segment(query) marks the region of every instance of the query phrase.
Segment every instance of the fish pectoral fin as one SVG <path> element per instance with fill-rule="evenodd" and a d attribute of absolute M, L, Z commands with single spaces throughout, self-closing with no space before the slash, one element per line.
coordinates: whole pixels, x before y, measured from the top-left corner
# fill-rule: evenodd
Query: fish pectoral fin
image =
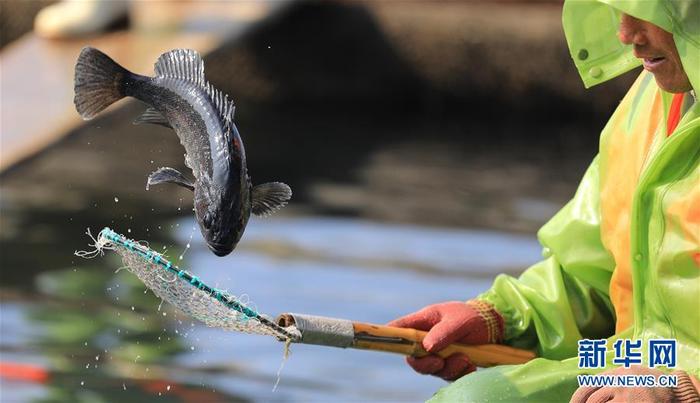
<path fill-rule="evenodd" d="M 286 184 L 278 182 L 271 182 L 258 185 L 252 188 L 252 213 L 258 216 L 266 216 L 285 206 L 291 197 L 292 193 L 291 188 Z"/>
<path fill-rule="evenodd" d="M 145 112 L 132 122 L 134 125 L 143 124 L 154 124 L 163 126 L 172 129 L 172 127 L 168 121 L 159 111 L 152 107 L 149 107 Z"/>
<path fill-rule="evenodd" d="M 181 173 L 173 168 L 166 167 L 162 167 L 150 174 L 147 181 L 146 190 L 148 190 L 151 185 L 155 185 L 163 183 L 174 183 L 178 185 L 189 189 L 193 191 L 194 189 L 194 184 Z"/>

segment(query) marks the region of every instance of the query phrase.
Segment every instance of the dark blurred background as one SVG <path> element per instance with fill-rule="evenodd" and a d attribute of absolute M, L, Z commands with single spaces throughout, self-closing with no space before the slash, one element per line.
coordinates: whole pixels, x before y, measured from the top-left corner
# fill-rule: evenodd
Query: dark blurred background
<path fill-rule="evenodd" d="M 570 59 L 560 23 L 561 1 L 342 1 L 268 1 L 266 12 L 249 12 L 238 30 L 230 30 L 223 13 L 213 16 L 196 10 L 226 8 L 228 2 L 132 2 L 128 17 L 115 22 L 106 33 L 49 40 L 31 31 L 36 13 L 51 2 L 9 1 L 0 2 L 0 28 L 3 102 L 30 114 L 49 138 L 15 158 L 0 172 L 0 261 L 3 306 L 16 306 L 21 318 L 31 301 L 54 301 L 81 306 L 75 292 L 64 295 L 42 286 L 41 276 L 62 276 L 86 265 L 71 254 L 86 245 L 85 227 L 113 226 L 132 237 L 180 249 L 187 240 L 177 236 L 177 227 L 191 226 L 191 194 L 175 187 L 144 190 L 147 175 L 159 166 L 171 166 L 184 172 L 183 149 L 172 132 L 158 126 L 135 126 L 131 123 L 146 107 L 135 100 L 124 101 L 88 122 L 78 122 L 69 102 L 74 59 L 82 46 L 113 42 L 123 47 L 158 46 L 174 32 L 199 34 L 222 30 L 205 53 L 206 78 L 235 99 L 236 123 L 244 140 L 252 182 L 283 181 L 292 187 L 295 196 L 277 219 L 316 217 L 327 223 L 369 222 L 389 228 L 425 228 L 424 243 L 430 249 L 432 231 L 481 231 L 522 237 L 534 244 L 534 232 L 571 197 L 581 175 L 596 153 L 599 131 L 633 79 L 634 72 L 594 89 L 585 90 Z M 12 140 L 24 146 L 33 142 L 32 134 L 8 129 L 27 126 L 5 107 L 1 116 L 3 148 Z M 294 250 L 278 254 L 286 240 L 241 244 L 241 248 L 288 260 Z M 517 273 L 527 266 L 515 261 L 484 271 L 468 268 L 459 276 L 489 279 L 501 271 Z M 143 60 L 145 53 L 123 51 L 112 57 L 140 74 L 153 74 L 133 66 L 150 66 L 156 59 Z M 56 81 L 37 94 L 21 89 L 40 76 Z M 72 123 L 61 127 L 41 123 L 45 113 L 63 116 Z M 64 62 L 60 70 L 30 61 L 45 54 Z M 19 358 L 46 356 L 50 340 Z M 121 388 L 121 377 L 111 374 L 101 391 Z M 112 272 L 95 283 L 102 300 Z M 394 358 L 403 380 L 417 377 Z M 243 394 L 215 395 L 222 400 L 262 397 Z M 380 394 L 348 395 L 331 393 L 335 396 L 364 399 L 385 396 Z M 163 22 L 184 15 L 190 20 L 174 27 Z M 271 395 L 286 400 L 325 395 Z M 397 304 L 393 316 L 418 306 Z M 422 400 L 430 395 L 387 395 Z M 65 91 L 63 101 L 54 100 L 50 94 Z M 64 282 L 83 284 L 85 275 Z M 239 2 L 238 6 L 258 7 L 257 2 Z M 66 345 L 79 347 L 82 335 Z M 80 319 L 87 314 L 79 309 L 71 314 Z M 376 236 L 357 229 L 359 238 Z M 2 331 L 7 338 L 8 322 L 4 320 Z M 383 256 L 383 261 L 394 262 L 396 256 Z M 199 231 L 188 236 L 198 243 Z M 338 249 L 354 248 L 339 241 Z M 61 113 L 51 108 L 63 102 Z M 144 313 L 154 309 L 144 301 Z M 150 336 L 134 337 L 133 344 Z M 94 267 L 106 264 L 90 260 Z"/>

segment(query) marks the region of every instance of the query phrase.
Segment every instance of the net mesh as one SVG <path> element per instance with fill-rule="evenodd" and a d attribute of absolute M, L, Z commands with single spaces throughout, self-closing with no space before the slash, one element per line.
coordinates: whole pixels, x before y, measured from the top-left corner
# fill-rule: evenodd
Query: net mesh
<path fill-rule="evenodd" d="M 151 290 L 159 297 L 190 316 L 210 326 L 232 331 L 274 336 L 280 340 L 291 342 L 299 340 L 300 335 L 294 327 L 285 328 L 278 325 L 229 293 L 207 285 L 196 276 L 175 266 L 162 255 L 145 245 L 129 239 L 106 227 L 99 234 L 94 244 L 95 250 L 91 252 L 75 252 L 78 256 L 91 257 L 101 254 L 104 249 L 113 250 L 118 253 L 127 269 L 135 275 Z"/>

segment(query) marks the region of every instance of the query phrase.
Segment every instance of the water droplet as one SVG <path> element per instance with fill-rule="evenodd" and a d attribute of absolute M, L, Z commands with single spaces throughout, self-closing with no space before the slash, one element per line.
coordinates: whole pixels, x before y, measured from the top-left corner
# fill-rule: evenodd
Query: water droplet
<path fill-rule="evenodd" d="M 190 350 L 194 351 L 196 349 L 194 348 L 196 347 L 192 346 L 191 345 Z"/>
<path fill-rule="evenodd" d="M 99 361 L 100 355 L 96 355 L 95 357 L 95 361 Z"/>
<path fill-rule="evenodd" d="M 135 309 L 135 307 L 133 306 L 131 306 L 131 310 L 134 311 Z"/>
<path fill-rule="evenodd" d="M 166 389 L 168 392 L 171 388 L 171 386 L 169 385 L 168 386 L 167 384 Z"/>
<path fill-rule="evenodd" d="M 127 230 L 128 233 L 131 233 L 131 229 L 129 227 Z"/>
<path fill-rule="evenodd" d="M 81 381 L 80 384 L 82 386 L 84 386 L 85 382 L 83 381 Z"/>
<path fill-rule="evenodd" d="M 117 198 L 116 195 L 114 198 L 114 202 L 117 203 L 119 202 L 118 196 Z"/>

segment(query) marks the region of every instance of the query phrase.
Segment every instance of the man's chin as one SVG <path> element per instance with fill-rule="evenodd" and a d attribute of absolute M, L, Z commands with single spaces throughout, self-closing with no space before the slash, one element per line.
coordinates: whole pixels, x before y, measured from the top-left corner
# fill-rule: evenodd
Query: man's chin
<path fill-rule="evenodd" d="M 693 90 L 689 82 L 681 80 L 676 80 L 668 79 L 660 74 L 655 74 L 654 76 L 657 84 L 661 89 L 667 92 L 676 94 L 679 93 L 684 93 Z"/>

